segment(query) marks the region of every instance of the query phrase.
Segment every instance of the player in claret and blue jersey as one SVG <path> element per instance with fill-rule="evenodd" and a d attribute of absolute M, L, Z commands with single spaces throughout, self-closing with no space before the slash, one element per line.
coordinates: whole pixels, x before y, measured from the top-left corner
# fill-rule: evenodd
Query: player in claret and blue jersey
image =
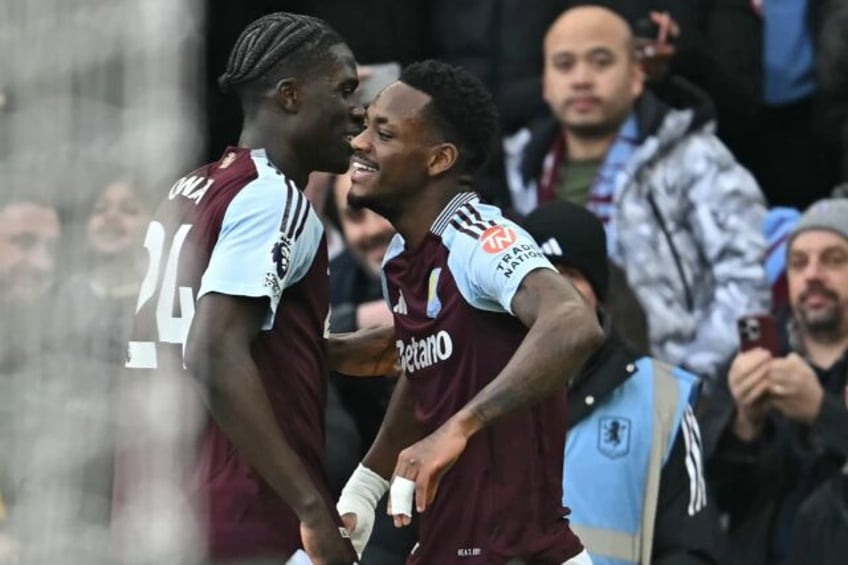
<path fill-rule="evenodd" d="M 209 414 L 197 435 L 180 446 L 195 448 L 174 456 L 192 455 L 192 466 L 175 494 L 174 504 L 192 503 L 212 563 L 283 563 L 302 546 L 317 563 L 351 564 L 356 558 L 334 509 L 324 471 L 324 411 L 328 360 L 347 373 L 357 373 L 356 363 L 375 359 L 374 374 L 387 372 L 378 357 L 344 355 L 357 345 L 349 341 L 328 343 L 329 287 L 327 249 L 323 226 L 302 190 L 311 171 L 345 172 L 349 165 L 351 137 L 361 131 L 363 114 L 353 95 L 358 83 L 354 57 L 340 37 L 321 20 L 279 12 L 250 23 L 237 41 L 221 82 L 240 96 L 246 118 L 238 146 L 227 149 L 221 158 L 176 181 L 153 218 L 144 241 L 151 261 L 140 292 L 127 363 L 137 387 L 169 380 L 175 383 L 198 381 Z M 119 455 L 117 519 L 148 503 L 146 485 L 156 480 L 154 462 L 164 455 L 129 449 Z M 381 340 L 373 334 L 362 342 L 393 360 L 394 348 L 390 327 Z M 120 540 L 126 552 L 140 542 L 130 534 Z"/>
<path fill-rule="evenodd" d="M 376 501 L 391 485 L 390 502 L 396 525 L 409 524 L 409 495 L 413 489 L 420 518 L 420 541 L 408 559 L 411 564 L 573 564 L 589 562 L 580 542 L 570 530 L 561 501 L 563 450 L 566 428 L 565 379 L 582 365 L 603 337 L 595 315 L 572 286 L 562 279 L 523 229 L 503 217 L 499 209 L 481 203 L 469 184 L 471 175 L 482 164 L 496 136 L 496 117 L 491 99 L 481 83 L 463 70 L 433 60 L 412 65 L 368 107 L 365 131 L 353 140 L 351 204 L 370 208 L 392 221 L 398 232 L 384 259 L 384 294 L 394 314 L 397 347 L 403 373 L 375 443 L 344 489 L 338 507 L 359 551 L 367 540 Z"/>

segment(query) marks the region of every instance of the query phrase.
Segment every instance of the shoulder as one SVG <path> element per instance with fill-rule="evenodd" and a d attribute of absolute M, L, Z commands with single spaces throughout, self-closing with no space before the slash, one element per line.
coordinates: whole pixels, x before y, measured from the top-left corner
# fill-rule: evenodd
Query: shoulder
<path fill-rule="evenodd" d="M 404 252 L 405 246 L 405 241 L 399 233 L 396 233 L 393 237 L 388 246 L 383 258 L 382 265 L 383 267 L 392 260 L 399 256 Z"/>
<path fill-rule="evenodd" d="M 703 122 L 697 125 L 693 124 L 693 110 L 670 110 L 664 120 L 659 136 L 665 139 L 668 146 L 665 152 L 667 158 L 686 162 L 696 167 L 713 166 L 718 165 L 724 167 L 735 165 L 736 161 L 734 156 L 719 138 L 716 133 L 714 121 Z"/>
<path fill-rule="evenodd" d="M 302 231 L 311 210 L 311 204 L 295 183 L 280 173 L 263 171 L 259 174 L 241 185 L 234 185 L 232 194 L 227 205 L 226 218 L 242 223 L 251 221 L 251 218 L 257 221 L 274 221 L 281 231 L 287 230 L 290 237 L 294 237 L 295 232 Z"/>
<path fill-rule="evenodd" d="M 500 208 L 483 203 L 474 195 L 469 193 L 469 196 L 457 199 L 446 209 L 435 223 L 432 230 L 434 234 L 441 237 L 445 245 L 451 250 L 458 246 L 463 247 L 479 242 L 484 245 L 488 242 L 507 245 L 516 237 L 515 229 L 521 229 L 512 221 L 506 218 Z"/>

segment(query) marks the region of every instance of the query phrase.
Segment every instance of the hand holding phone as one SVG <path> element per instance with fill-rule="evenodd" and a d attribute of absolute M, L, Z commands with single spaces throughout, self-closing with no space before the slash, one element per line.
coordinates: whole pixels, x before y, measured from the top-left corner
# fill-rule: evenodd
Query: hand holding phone
<path fill-rule="evenodd" d="M 753 314 L 740 317 L 737 323 L 741 351 L 749 351 L 756 348 L 761 348 L 770 352 L 773 357 L 777 357 L 781 356 L 779 335 L 776 320 L 771 314 Z"/>

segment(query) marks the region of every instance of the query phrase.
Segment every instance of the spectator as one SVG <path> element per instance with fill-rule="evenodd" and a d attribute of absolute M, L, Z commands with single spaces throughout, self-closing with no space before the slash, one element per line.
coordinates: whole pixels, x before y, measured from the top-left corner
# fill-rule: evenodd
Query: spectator
<path fill-rule="evenodd" d="M 75 274 L 62 286 L 59 303 L 65 311 L 66 320 L 72 325 L 65 345 L 80 354 L 122 366 L 126 358 L 126 347 L 139 288 L 147 262 L 146 254 L 139 253 L 144 232 L 150 219 L 151 207 L 143 192 L 129 180 L 115 179 L 104 186 L 91 203 L 85 225 L 85 252 L 89 259 L 85 269 Z"/>
<path fill-rule="evenodd" d="M 712 376 L 736 348 L 734 322 L 743 312 L 767 308 L 770 293 L 761 261 L 766 249 L 761 227 L 765 214 L 763 198 L 754 180 L 713 134 L 713 118 L 702 108 L 682 111 L 668 108 L 642 87 L 644 78 L 634 54 L 632 33 L 624 19 L 602 7 L 581 7 L 566 11 L 551 27 L 545 39 L 544 93 L 553 115 L 507 140 L 508 175 L 517 211 L 526 214 L 542 201 L 560 199 L 586 205 L 605 223 L 610 258 L 622 268 L 647 314 L 653 355 L 703 376 Z"/>
<path fill-rule="evenodd" d="M 0 299 L 4 302 L 33 302 L 39 300 L 54 287 L 56 280 L 56 250 L 61 232 L 61 227 L 57 210 L 44 199 L 12 189 L 4 197 L 5 201 L 0 208 Z"/>
<path fill-rule="evenodd" d="M 693 31 L 704 38 L 706 48 L 695 56 L 682 58 L 672 63 L 672 71 L 680 73 L 705 87 L 714 98 L 718 107 L 720 133 L 742 163 L 751 169 L 772 205 L 789 206 L 803 209 L 824 196 L 839 176 L 839 129 L 845 121 L 846 105 L 826 84 L 827 78 L 817 72 L 817 59 L 834 45 L 826 43 L 825 26 L 834 20 L 842 2 L 838 0 L 801 0 L 790 2 L 771 0 L 708 0 L 703 3 L 701 28 Z M 689 43 L 686 29 L 681 29 L 681 42 Z"/>
<path fill-rule="evenodd" d="M 5 187 L 0 202 L 0 319 L 7 321 L 3 338 L 0 342 L 0 372 L 13 370 L 52 340 L 52 333 L 46 331 L 55 324 L 48 318 L 52 304 L 51 298 L 56 286 L 57 249 L 62 229 L 57 209 L 30 187 Z M 27 321 L 13 329 L 10 320 Z"/>
<path fill-rule="evenodd" d="M 760 564 L 785 563 L 787 547 L 798 522 L 798 510 L 817 488 L 838 476 L 848 456 L 848 409 L 846 405 L 846 380 L 848 376 L 848 199 L 831 199 L 818 202 L 805 212 L 789 237 L 787 267 L 792 343 L 787 355 L 777 355 L 759 348 L 737 354 L 730 367 L 726 385 L 718 389 L 704 424 L 708 477 L 713 480 L 720 508 L 728 516 L 730 563 Z"/>
<path fill-rule="evenodd" d="M 93 362 L 61 340 L 69 318 L 59 310 L 55 295 L 61 287 L 57 250 L 65 233 L 56 205 L 41 196 L 41 188 L 16 181 L 7 186 L 0 203 L 0 314 L 4 330 L 0 345 L 0 398 L 10 400 L 0 405 L 0 495 L 8 522 L 0 527 L 0 555 L 17 553 L 20 563 L 84 562 L 98 565 L 105 562 L 111 472 L 108 430 L 109 404 L 103 366 Z M 50 507 L 50 521 L 43 521 L 44 509 Z"/>
<path fill-rule="evenodd" d="M 590 552 L 595 565 L 618 563 L 691 564 L 715 563 L 715 516 L 709 508 L 701 465 L 700 435 L 690 403 L 697 393 L 697 379 L 689 373 L 637 353 L 622 340 L 604 313 L 610 274 L 607 265 L 605 232 L 597 217 L 580 205 L 560 201 L 544 205 L 526 217 L 525 227 L 549 259 L 597 311 L 606 328 L 606 341 L 571 381 L 568 398 L 568 431 L 565 454 L 569 472 L 564 474 L 564 505 L 571 509 L 570 523 Z M 613 543 L 624 538 L 628 544 Z"/>

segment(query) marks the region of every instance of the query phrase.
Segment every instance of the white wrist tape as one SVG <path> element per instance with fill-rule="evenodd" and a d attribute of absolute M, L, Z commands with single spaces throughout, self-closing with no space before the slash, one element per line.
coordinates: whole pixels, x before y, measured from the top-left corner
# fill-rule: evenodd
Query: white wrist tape
<path fill-rule="evenodd" d="M 402 515 L 412 516 L 412 508 L 415 489 L 415 482 L 402 476 L 395 476 L 392 482 L 390 490 L 390 498 L 392 515 Z"/>
<path fill-rule="evenodd" d="M 389 489 L 389 482 L 373 471 L 364 466 L 360 463 L 344 487 L 337 504 L 337 510 L 340 516 L 347 514 L 356 514 L 356 526 L 354 530 L 349 532 L 352 545 L 360 557 L 370 537 L 374 523 L 376 507 L 379 501 Z"/>

